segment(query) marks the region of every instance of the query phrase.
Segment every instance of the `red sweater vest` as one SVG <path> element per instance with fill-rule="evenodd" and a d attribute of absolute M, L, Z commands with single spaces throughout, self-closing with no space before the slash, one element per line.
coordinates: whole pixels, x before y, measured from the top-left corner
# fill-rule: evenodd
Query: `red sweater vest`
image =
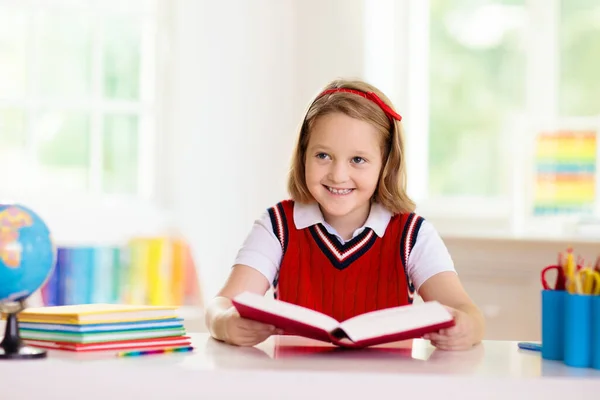
<path fill-rule="evenodd" d="M 412 303 L 414 288 L 407 274 L 407 261 L 423 219 L 413 213 L 396 215 L 391 218 L 383 237 L 378 237 L 372 229 L 368 228 L 354 238 L 343 245 L 319 223 L 304 229 L 296 229 L 293 220 L 294 201 L 286 200 L 269 209 L 273 230 L 281 243 L 283 254 L 278 275 L 273 283 L 276 298 L 321 312 L 341 321 L 366 312 Z"/>

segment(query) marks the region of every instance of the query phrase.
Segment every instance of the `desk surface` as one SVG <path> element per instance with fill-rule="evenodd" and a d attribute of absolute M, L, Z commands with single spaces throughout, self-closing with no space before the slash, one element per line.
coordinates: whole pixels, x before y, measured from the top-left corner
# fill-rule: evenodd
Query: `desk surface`
<path fill-rule="evenodd" d="M 400 389 L 404 396 L 456 398 L 540 398 L 548 399 L 568 396 L 573 399 L 600 391 L 600 370 L 568 368 L 563 363 L 541 360 L 540 353 L 518 350 L 516 342 L 488 341 L 466 352 L 447 352 L 434 349 L 427 341 L 417 340 L 359 350 L 343 350 L 324 343 L 297 337 L 273 337 L 255 347 L 245 348 L 230 346 L 216 341 L 205 334 L 191 334 L 195 349 L 192 353 L 168 354 L 126 358 L 118 358 L 113 354 L 77 354 L 69 352 L 49 351 L 47 359 L 26 361 L 0 361 L 0 399 L 59 398 L 63 399 L 116 398 L 197 398 L 217 399 L 224 398 L 303 399 L 320 393 L 347 399 L 365 399 L 374 395 L 384 397 L 389 389 L 396 395 Z"/>

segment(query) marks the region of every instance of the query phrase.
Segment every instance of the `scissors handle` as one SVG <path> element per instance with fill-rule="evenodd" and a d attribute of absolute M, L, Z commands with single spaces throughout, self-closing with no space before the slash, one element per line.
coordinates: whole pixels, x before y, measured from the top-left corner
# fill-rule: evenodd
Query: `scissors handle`
<path fill-rule="evenodd" d="M 590 295 L 600 294 L 600 273 L 595 270 L 591 268 L 586 268 L 579 271 L 579 277 L 582 282 L 581 283 L 584 294 L 592 294 Z"/>
<path fill-rule="evenodd" d="M 561 266 L 552 265 L 544 268 L 541 272 L 541 279 L 542 285 L 544 290 L 566 290 L 566 283 L 565 272 Z M 550 286 L 546 278 L 546 272 L 555 269 L 557 274 L 555 287 Z"/>

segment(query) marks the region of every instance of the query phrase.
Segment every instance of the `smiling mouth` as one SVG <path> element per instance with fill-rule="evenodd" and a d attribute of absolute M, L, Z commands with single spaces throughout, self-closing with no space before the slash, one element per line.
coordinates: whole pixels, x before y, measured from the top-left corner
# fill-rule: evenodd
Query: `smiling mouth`
<path fill-rule="evenodd" d="M 356 189 L 350 188 L 334 188 L 329 186 L 323 185 L 329 192 L 335 195 L 347 195 L 354 191 Z"/>

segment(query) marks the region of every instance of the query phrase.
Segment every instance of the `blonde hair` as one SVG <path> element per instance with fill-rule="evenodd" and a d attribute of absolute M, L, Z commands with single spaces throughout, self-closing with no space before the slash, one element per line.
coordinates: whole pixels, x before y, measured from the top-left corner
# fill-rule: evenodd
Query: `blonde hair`
<path fill-rule="evenodd" d="M 306 152 L 311 132 L 318 118 L 333 113 L 342 113 L 350 117 L 370 123 L 380 133 L 383 164 L 376 189 L 373 196 L 372 200 L 381 204 L 393 214 L 409 213 L 415 211 L 415 204 L 408 196 L 406 192 L 406 164 L 404 156 L 404 135 L 402 125 L 400 121 L 390 118 L 376 102 L 355 94 L 343 92 L 336 92 L 319 96 L 310 104 L 298 133 L 298 137 L 292 160 L 291 167 L 288 178 L 288 192 L 293 200 L 303 203 L 309 203 L 315 200 L 307 188 L 305 177 L 305 164 Z M 359 80 L 335 80 L 327 85 L 320 93 L 327 90 L 340 88 L 357 90 L 364 93 L 373 92 L 390 108 L 394 109 L 392 103 L 381 91 L 369 84 Z"/>

